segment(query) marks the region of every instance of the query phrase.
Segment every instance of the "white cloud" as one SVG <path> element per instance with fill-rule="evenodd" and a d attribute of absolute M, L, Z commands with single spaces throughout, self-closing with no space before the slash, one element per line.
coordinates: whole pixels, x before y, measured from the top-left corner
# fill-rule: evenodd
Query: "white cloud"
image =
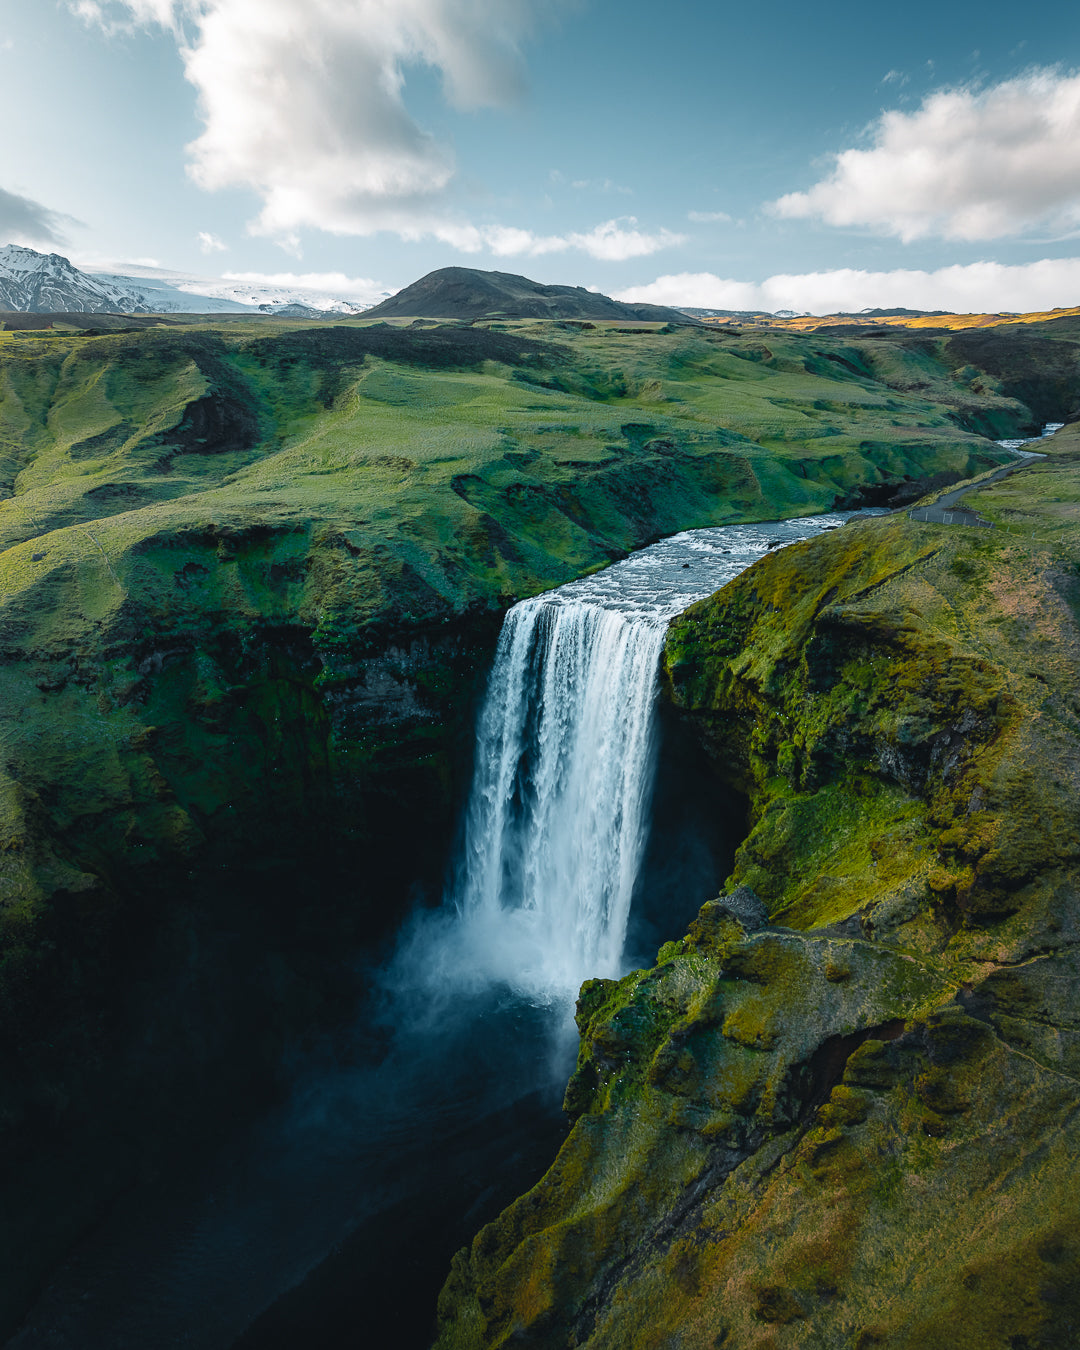
<path fill-rule="evenodd" d="M 77 267 L 84 271 L 116 274 L 120 273 L 145 274 L 160 272 L 164 275 L 175 276 L 175 273 L 162 271 L 160 260 L 146 256 L 130 258 L 119 258 L 94 252 L 72 251 L 69 255 L 69 260 Z"/>
<path fill-rule="evenodd" d="M 562 235 L 537 235 L 530 230 L 498 225 L 477 225 L 444 221 L 424 223 L 422 231 L 466 253 L 489 252 L 499 257 L 535 257 L 577 249 L 600 261 L 618 261 L 645 256 L 684 242 L 685 236 L 664 229 L 651 233 L 638 229 L 636 217 L 624 217 L 600 223 L 588 232 L 572 232 Z"/>
<path fill-rule="evenodd" d="M 380 283 L 367 278 L 351 278 L 347 274 L 338 272 L 326 273 L 298 273 L 288 272 L 272 273 L 229 271 L 222 274 L 222 280 L 253 285 L 306 290 L 327 290 L 348 298 L 364 296 L 374 288 L 383 293 Z"/>
<path fill-rule="evenodd" d="M 68 7 L 72 13 L 89 24 L 97 23 L 104 26 L 108 23 L 100 4 L 95 0 L 69 0 Z"/>
<path fill-rule="evenodd" d="M 990 261 L 944 267 L 935 271 L 901 270 L 878 272 L 844 269 L 796 275 L 777 274 L 760 283 L 723 279 L 711 273 L 664 275 L 648 285 L 629 288 L 616 296 L 620 300 L 718 309 L 778 311 L 782 308 L 819 314 L 858 311 L 865 308 L 905 308 L 959 312 L 1025 312 L 1080 305 L 1080 258 L 1048 259 L 1024 265 L 1006 265 Z"/>
<path fill-rule="evenodd" d="M 65 228 L 79 223 L 69 216 L 56 212 L 29 198 L 0 188 L 0 243 L 14 242 L 25 245 L 63 245 L 65 241 L 64 232 Z"/>
<path fill-rule="evenodd" d="M 200 231 L 197 236 L 201 251 L 205 254 L 228 251 L 228 246 L 217 236 L 210 232 Z"/>
<path fill-rule="evenodd" d="M 733 218 L 728 213 L 721 211 L 689 211 L 686 217 L 691 221 L 697 223 L 731 223 Z"/>
<path fill-rule="evenodd" d="M 206 190 L 248 186 L 262 198 L 262 211 L 249 228 L 299 256 L 301 231 L 310 227 L 348 236 L 392 231 L 408 241 L 431 237 L 467 253 L 530 257 L 577 249 L 598 260 L 616 261 L 645 256 L 684 240 L 672 231 L 644 232 L 632 216 L 604 222 L 587 231 L 544 236 L 512 225 L 470 223 L 451 209 L 454 152 L 416 124 L 404 103 L 405 73 L 410 64 L 423 64 L 440 71 L 448 101 L 457 108 L 506 105 L 520 93 L 524 80 L 519 47 L 531 28 L 539 0 L 76 0 L 76 9 L 87 21 L 109 26 L 122 11 L 130 22 L 161 24 L 176 33 L 188 80 L 196 87 L 205 130 L 189 147 L 191 177 Z M 578 184 L 619 192 L 619 186 L 604 178 Z"/>
<path fill-rule="evenodd" d="M 685 236 L 664 229 L 652 234 L 637 229 L 637 220 L 633 217 L 623 217 L 624 222 L 635 228 L 624 229 L 618 220 L 610 220 L 595 227 L 587 233 L 572 233 L 567 236 L 568 246 L 580 249 L 597 259 L 607 261 L 621 261 L 637 257 L 647 256 L 664 248 L 676 246 L 685 242 Z"/>
<path fill-rule="evenodd" d="M 551 169 L 548 176 L 550 182 L 559 185 L 566 185 L 575 190 L 587 190 L 625 195 L 633 195 L 633 189 L 619 184 L 610 178 L 583 178 L 570 181 L 559 169 Z"/>
<path fill-rule="evenodd" d="M 613 193 L 623 195 L 633 195 L 633 189 L 619 184 L 608 178 L 600 179 L 581 179 L 572 181 L 570 185 L 573 189 L 595 191 L 603 193 Z"/>
<path fill-rule="evenodd" d="M 351 277 L 343 273 L 290 273 L 230 272 L 224 273 L 219 282 L 196 279 L 181 284 L 179 288 L 191 293 L 244 300 L 247 288 L 251 291 L 250 299 L 259 302 L 271 298 L 271 293 L 280 292 L 280 300 L 295 295 L 318 308 L 331 308 L 336 301 L 344 300 L 366 305 L 376 304 L 389 294 L 383 283 L 367 278 Z"/>
<path fill-rule="evenodd" d="M 85 20 L 109 26 L 120 12 L 130 21 L 159 24 L 176 32 L 187 78 L 196 88 L 205 131 L 189 146 L 191 177 L 206 190 L 247 186 L 262 197 L 262 210 L 252 227 L 255 232 L 288 241 L 309 226 L 343 234 L 369 234 L 381 228 L 426 233 L 425 211 L 446 210 L 440 198 L 454 174 L 454 152 L 417 124 L 404 104 L 405 71 L 415 63 L 438 70 L 448 102 L 459 109 L 506 105 L 524 86 L 519 46 L 531 27 L 535 0 L 78 0 L 75 9 Z"/>
<path fill-rule="evenodd" d="M 771 205 L 775 214 L 788 218 L 819 218 L 834 226 L 867 226 L 907 241 L 934 235 L 961 240 L 985 240 L 1023 233 L 1037 227 L 1068 234 L 1080 227 L 1080 74 L 1041 69 L 985 89 L 960 88 L 935 91 L 912 113 L 885 111 L 874 128 L 872 149 L 848 149 L 837 155 L 832 173 L 807 191 L 788 194 Z"/>
<path fill-rule="evenodd" d="M 76 16 L 88 24 L 99 26 L 109 34 L 133 31 L 136 26 L 155 23 L 177 32 L 179 19 L 186 6 L 182 0 L 103 0 L 68 0 L 68 8 Z"/>

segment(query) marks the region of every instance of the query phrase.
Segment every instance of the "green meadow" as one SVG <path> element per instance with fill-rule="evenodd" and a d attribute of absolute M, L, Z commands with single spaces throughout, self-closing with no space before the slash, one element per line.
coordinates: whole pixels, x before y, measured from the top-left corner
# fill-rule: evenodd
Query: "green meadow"
<path fill-rule="evenodd" d="M 256 607 L 335 608 L 349 624 L 423 616 L 423 603 L 447 611 L 544 588 L 667 532 L 690 526 L 821 511 L 869 486 L 946 473 L 965 475 L 999 458 L 983 436 L 1015 435 L 1029 411 L 925 351 L 927 344 L 884 340 L 850 343 L 786 334 L 745 337 L 689 330 L 569 331 L 559 324 L 510 324 L 484 329 L 233 322 L 110 335 L 6 334 L 0 340 L 0 568 L 10 616 L 27 599 L 33 622 L 78 623 L 75 611 L 29 599 L 75 566 L 102 614 L 133 598 L 161 615 L 200 601 L 174 580 L 184 563 L 218 551 L 217 531 L 260 535 L 241 546 Z M 266 572 L 275 562 L 288 573 L 276 588 Z"/>

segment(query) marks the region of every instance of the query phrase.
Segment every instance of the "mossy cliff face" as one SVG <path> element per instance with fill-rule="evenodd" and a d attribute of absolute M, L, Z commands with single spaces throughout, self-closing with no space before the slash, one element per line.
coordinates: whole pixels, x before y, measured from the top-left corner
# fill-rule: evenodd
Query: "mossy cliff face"
<path fill-rule="evenodd" d="M 654 969 L 584 985 L 577 1009 L 582 1048 L 564 1103 L 575 1123 L 550 1173 L 458 1255 L 440 1302 L 439 1350 L 497 1346 L 639 1350 L 672 1347 L 1052 1347 L 1080 1338 L 1080 1203 L 1075 1182 L 1080 1113 L 1080 434 L 1067 432 L 1049 459 L 979 493 L 979 510 L 1012 512 L 1012 533 L 913 524 L 901 516 L 863 521 L 769 557 L 672 624 L 664 661 L 670 695 L 711 748 L 720 771 L 750 794 L 751 825 L 723 897 L 706 905 L 685 938 L 663 946 Z"/>

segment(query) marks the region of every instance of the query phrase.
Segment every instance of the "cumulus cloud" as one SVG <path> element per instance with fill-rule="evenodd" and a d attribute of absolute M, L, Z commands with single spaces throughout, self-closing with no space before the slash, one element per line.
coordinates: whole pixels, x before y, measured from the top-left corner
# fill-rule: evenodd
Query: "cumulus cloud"
<path fill-rule="evenodd" d="M 205 254 L 228 251 L 228 246 L 219 237 L 210 232 L 200 231 L 197 236 L 201 251 Z"/>
<path fill-rule="evenodd" d="M 721 278 L 711 273 L 687 273 L 663 276 L 650 284 L 623 290 L 616 298 L 627 301 L 707 308 L 774 312 L 783 309 L 820 314 L 858 311 L 865 308 L 905 308 L 961 312 L 1028 312 L 1080 305 L 1080 258 L 1047 259 L 1023 265 L 1006 265 L 990 261 L 944 267 L 934 271 L 898 270 L 883 272 L 843 269 L 795 275 L 777 274 L 760 283 Z"/>
<path fill-rule="evenodd" d="M 65 243 L 64 228 L 77 223 L 73 218 L 54 211 L 31 199 L 0 188 L 0 241 L 28 245 L 41 244 L 59 246 Z"/>
<path fill-rule="evenodd" d="M 733 218 L 728 213 L 721 211 L 689 211 L 686 217 L 691 221 L 697 223 L 731 223 Z"/>
<path fill-rule="evenodd" d="M 245 187 L 258 193 L 263 207 L 249 228 L 298 254 L 301 230 L 315 228 L 343 235 L 368 235 L 384 229 L 411 241 L 431 237 L 468 253 L 490 252 L 496 256 L 535 256 L 577 248 L 600 261 L 642 257 L 682 240 L 679 234 L 643 231 L 632 217 L 603 222 L 588 231 L 544 236 L 512 225 L 471 223 L 453 209 L 452 187 L 456 169 L 453 149 L 419 125 L 405 105 L 405 76 L 410 65 L 423 64 L 440 72 L 447 101 L 456 108 L 505 107 L 521 93 L 525 80 L 520 48 L 531 29 L 539 0 L 72 0 L 82 19 L 109 29 L 119 24 L 157 24 L 175 32 L 187 77 L 197 90 L 204 131 L 189 147 L 191 177 L 206 190 Z M 590 185 L 619 192 L 618 186 L 599 179 Z"/>
<path fill-rule="evenodd" d="M 519 48 L 532 23 L 532 0 L 78 0 L 77 10 L 85 20 L 107 26 L 122 15 L 135 22 L 159 24 L 176 32 L 187 77 L 197 90 L 204 131 L 189 147 L 191 175 L 203 188 L 251 187 L 264 204 L 253 228 L 258 233 L 287 239 L 303 228 L 314 227 L 344 234 L 366 234 L 381 228 L 423 230 L 425 209 L 433 211 L 454 173 L 453 150 L 418 125 L 404 103 L 405 70 L 411 64 L 424 64 L 440 72 L 447 100 L 456 108 L 506 105 L 521 92 L 524 78 Z"/>
<path fill-rule="evenodd" d="M 831 173 L 807 191 L 790 193 L 771 204 L 773 212 L 783 218 L 819 218 L 832 225 L 869 227 L 908 241 L 930 236 L 975 241 L 1015 235 L 1037 228 L 1068 234 L 1080 227 L 1080 74 L 1041 69 L 984 89 L 956 88 L 933 92 L 915 112 L 886 111 L 872 129 L 873 145 L 868 149 L 848 149 L 837 155 Z"/>
<path fill-rule="evenodd" d="M 566 238 L 566 246 L 583 250 L 594 258 L 606 261 L 620 261 L 649 255 L 662 249 L 679 245 L 685 241 L 686 236 L 663 229 L 655 233 L 650 233 L 637 229 L 637 220 L 633 217 L 624 217 L 623 222 L 632 228 L 625 228 L 619 220 L 610 220 L 595 227 L 587 233 L 571 233 Z"/>
<path fill-rule="evenodd" d="M 664 229 L 651 233 L 638 229 L 636 217 L 624 217 L 603 222 L 587 232 L 571 232 L 560 235 L 538 235 L 526 229 L 497 225 L 481 226 L 444 221 L 427 223 L 426 232 L 464 252 L 475 253 L 486 251 L 500 257 L 512 256 L 533 257 L 579 249 L 599 261 L 617 261 L 646 256 L 683 242 L 686 237 Z"/>

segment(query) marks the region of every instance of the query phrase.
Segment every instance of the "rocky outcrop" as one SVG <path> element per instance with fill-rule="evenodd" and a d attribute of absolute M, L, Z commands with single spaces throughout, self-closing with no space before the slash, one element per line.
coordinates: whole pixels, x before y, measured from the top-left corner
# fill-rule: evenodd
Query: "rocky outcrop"
<path fill-rule="evenodd" d="M 1080 827 L 1080 534 L 1054 532 L 1061 501 L 1080 502 L 1080 457 L 1065 440 L 1055 460 L 980 493 L 979 504 L 1026 503 L 1024 534 L 918 525 L 900 517 L 864 521 L 769 557 L 672 624 L 664 660 L 670 695 L 703 736 L 721 773 L 750 796 L 751 822 L 725 895 L 705 906 L 685 937 L 661 948 L 655 968 L 583 986 L 577 1012 L 582 1046 L 564 1106 L 576 1122 L 549 1173 L 458 1255 L 440 1302 L 439 1350 L 500 1346 L 624 1350 L 649 1347 L 998 1347 L 1074 1345 L 1080 1330 L 1080 1210 L 1072 1177 L 1080 1133 Z"/>

